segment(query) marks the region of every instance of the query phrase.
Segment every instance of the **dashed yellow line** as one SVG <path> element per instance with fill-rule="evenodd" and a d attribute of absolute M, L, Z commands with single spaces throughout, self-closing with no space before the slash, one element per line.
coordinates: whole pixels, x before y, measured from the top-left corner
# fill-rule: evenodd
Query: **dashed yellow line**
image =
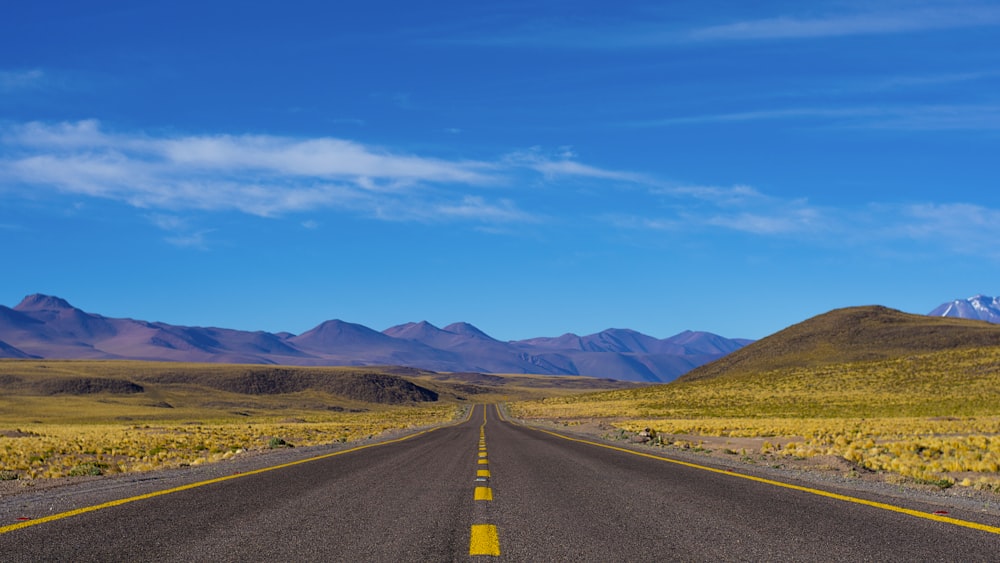
<path fill-rule="evenodd" d="M 434 431 L 439 429 L 458 425 L 468 422 L 471 418 L 473 410 L 470 410 L 469 415 L 463 420 L 414 433 L 403 437 L 376 443 L 364 445 L 300 460 L 216 478 L 149 493 L 98 504 L 4 526 L 0 526 L 0 535 L 17 530 L 104 509 L 184 491 L 222 482 L 264 473 L 350 453 L 366 449 L 402 442 Z"/>
<path fill-rule="evenodd" d="M 932 514 L 885 503 L 858 498 L 822 490 L 744 474 L 664 457 L 610 445 L 567 436 L 543 429 L 526 426 L 528 428 L 570 441 L 582 443 L 589 445 L 692 468 L 739 478 L 843 501 L 868 506 L 915 517 L 983 531 L 994 534 L 1000 534 L 1000 527 L 993 526 L 949 517 L 938 514 Z"/>
<path fill-rule="evenodd" d="M 500 556 L 499 534 L 496 526 L 491 524 L 472 524 L 470 533 L 469 556 Z M 487 406 L 483 404 L 483 422 L 480 427 L 479 450 L 477 458 L 477 465 L 488 465 L 485 435 L 485 428 L 487 424 Z M 493 501 L 492 487 L 487 486 L 476 486 L 474 490 L 474 501 Z M 477 481 L 485 481 L 491 477 L 490 469 L 476 469 Z"/>
<path fill-rule="evenodd" d="M 498 531 L 496 526 L 487 524 L 477 524 L 471 526 L 469 555 L 476 556 L 476 555 L 499 556 L 500 552 Z"/>
<path fill-rule="evenodd" d="M 474 500 L 479 501 L 492 501 L 493 499 L 492 489 L 490 487 L 476 486 L 474 493 Z"/>

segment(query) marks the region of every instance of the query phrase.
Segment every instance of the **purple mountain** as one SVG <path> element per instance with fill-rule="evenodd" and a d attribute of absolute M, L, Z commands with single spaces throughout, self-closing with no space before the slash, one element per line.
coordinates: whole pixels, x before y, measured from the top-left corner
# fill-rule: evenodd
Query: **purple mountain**
<path fill-rule="evenodd" d="M 34 358 L 36 357 L 26 353 L 17 348 L 6 343 L 7 342 L 0 341 L 0 358 L 19 358 L 21 359 Z"/>
<path fill-rule="evenodd" d="M 610 329 L 588 336 L 567 335 L 508 342 L 498 341 L 471 324 L 459 322 L 440 328 L 426 322 L 402 324 L 379 332 L 361 325 L 338 320 L 329 320 L 302 334 L 252 332 L 221 328 L 176 326 L 164 323 L 111 318 L 85 312 L 56 297 L 32 294 L 12 309 L 0 305 L 0 358 L 32 358 L 130 359 L 230 363 L 266 363 L 290 365 L 401 365 L 437 371 L 587 375 L 638 381 L 665 382 L 743 346 L 751 341 L 727 339 L 710 333 L 688 331 L 663 340 L 626 329 Z"/>
<path fill-rule="evenodd" d="M 982 295 L 978 295 L 965 299 L 958 299 L 941 305 L 930 312 L 927 316 L 952 317 L 987 321 L 993 323 L 1000 323 L 1000 297 L 995 298 Z"/>

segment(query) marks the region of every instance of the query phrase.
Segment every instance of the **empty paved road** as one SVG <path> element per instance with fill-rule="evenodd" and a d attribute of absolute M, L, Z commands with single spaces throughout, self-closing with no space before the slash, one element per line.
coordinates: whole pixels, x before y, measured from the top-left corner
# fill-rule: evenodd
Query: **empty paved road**
<path fill-rule="evenodd" d="M 742 560 L 998 561 L 1000 544 L 995 521 L 977 529 L 843 500 L 610 449 L 505 422 L 494 407 L 477 406 L 468 421 L 408 438 L 259 473 L 255 473 L 13 529 L 14 522 L 0 522 L 0 561 L 447 561 L 460 560 L 533 561 L 703 561 Z M 930 509 L 914 507 L 921 515 Z"/>

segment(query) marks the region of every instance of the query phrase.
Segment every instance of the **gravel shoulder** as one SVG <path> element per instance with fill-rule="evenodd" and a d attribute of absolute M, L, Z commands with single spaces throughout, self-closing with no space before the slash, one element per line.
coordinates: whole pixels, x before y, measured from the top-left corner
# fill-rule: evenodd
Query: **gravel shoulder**
<path fill-rule="evenodd" d="M 440 425 L 402 430 L 391 430 L 372 438 L 352 442 L 302 447 L 290 447 L 247 451 L 228 459 L 202 465 L 163 469 L 146 472 L 46 479 L 0 481 L 0 526 L 12 524 L 25 519 L 57 514 L 81 508 L 183 486 L 307 459 L 358 447 L 389 441 L 452 423 L 445 423 Z"/>
<path fill-rule="evenodd" d="M 584 439 L 720 469 L 818 488 L 852 496 L 872 495 L 894 499 L 902 503 L 918 503 L 923 507 L 937 507 L 941 512 L 974 514 L 981 520 L 1000 526 L 1000 495 L 965 487 L 953 487 L 943 490 L 931 485 L 921 485 L 895 475 L 863 470 L 843 459 L 833 456 L 822 456 L 800 460 L 780 455 L 738 452 L 759 452 L 762 439 L 695 436 L 673 436 L 691 442 L 690 447 L 656 446 L 632 442 L 632 435 L 621 436 L 607 421 L 576 421 L 571 425 L 561 421 L 529 420 L 516 422 Z M 149 472 L 73 478 L 0 481 L 0 526 L 16 523 L 30 515 L 35 518 L 204 481 L 311 458 L 360 446 L 388 441 L 431 428 L 390 431 L 371 439 L 317 446 L 248 451 L 227 460 L 196 466 L 165 469 Z"/>

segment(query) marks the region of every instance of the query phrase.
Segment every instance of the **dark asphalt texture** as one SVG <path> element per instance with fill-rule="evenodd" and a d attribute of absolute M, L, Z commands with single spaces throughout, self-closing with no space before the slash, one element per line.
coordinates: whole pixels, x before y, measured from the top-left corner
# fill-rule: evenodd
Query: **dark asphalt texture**
<path fill-rule="evenodd" d="M 487 407 L 485 431 L 489 466 L 477 465 L 479 430 L 483 424 L 484 408 L 478 405 L 469 421 L 401 441 L 95 511 L 0 534 L 0 561 L 465 561 L 470 560 L 549 561 L 1000 561 L 1000 535 L 933 521 L 574 442 L 500 420 L 494 407 Z M 467 555 L 472 524 L 495 524 L 498 529 L 501 557 Z M 473 501 L 476 484 L 491 486 L 494 501 Z M 489 467 L 490 481 L 475 483 L 476 470 Z"/>

